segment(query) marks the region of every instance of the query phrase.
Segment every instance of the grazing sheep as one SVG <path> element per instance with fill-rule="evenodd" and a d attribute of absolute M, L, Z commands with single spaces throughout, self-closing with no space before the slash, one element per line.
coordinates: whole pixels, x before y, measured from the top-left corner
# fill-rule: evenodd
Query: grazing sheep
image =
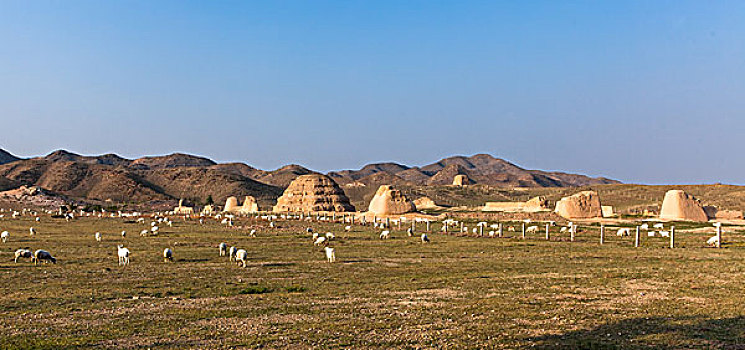
<path fill-rule="evenodd" d="M 30 232 L 30 236 L 34 236 L 36 234 L 36 230 L 32 227 L 30 227 L 29 232 Z"/>
<path fill-rule="evenodd" d="M 127 232 L 123 230 L 121 233 L 121 237 L 125 238 L 127 233 Z"/>
<path fill-rule="evenodd" d="M 22 249 L 15 250 L 15 257 L 14 262 L 17 263 L 19 258 L 26 258 L 33 259 L 33 252 L 27 249 Z"/>
<path fill-rule="evenodd" d="M 488 233 L 489 237 L 494 237 L 495 233 L 495 231 L 494 230 L 490 230 Z"/>
<path fill-rule="evenodd" d="M 153 226 L 151 229 L 151 230 L 153 234 L 157 234 L 159 230 L 159 227 L 157 226 Z"/>
<path fill-rule="evenodd" d="M 656 229 L 664 229 L 664 225 L 663 223 L 659 223 L 652 226 Z"/>
<path fill-rule="evenodd" d="M 252 237 L 256 237 L 256 231 L 257 230 L 253 229 L 249 232 L 249 236 Z"/>
<path fill-rule="evenodd" d="M 247 251 L 243 249 L 239 249 L 235 254 L 235 261 L 240 265 L 245 268 L 246 267 Z"/>
<path fill-rule="evenodd" d="M 171 249 L 169 248 L 165 248 L 163 252 L 163 257 L 165 262 L 172 262 L 173 260 L 173 253 Z"/>
<path fill-rule="evenodd" d="M 314 241 L 314 245 L 317 246 L 324 244 L 327 240 L 326 237 L 319 237 Z"/>
<path fill-rule="evenodd" d="M 646 222 L 644 225 L 643 223 L 640 227 L 641 230 L 649 230 L 649 226 Z"/>
<path fill-rule="evenodd" d="M 39 262 L 51 262 L 56 265 L 56 258 L 54 258 L 49 252 L 40 249 L 34 252 L 34 257 L 33 255 L 32 260 L 36 266 Z"/>
<path fill-rule="evenodd" d="M 313 233 L 312 236 L 312 240 L 314 241 L 318 239 L 319 235 L 318 233 Z"/>
<path fill-rule="evenodd" d="M 526 229 L 526 233 L 538 233 L 539 229 L 538 226 L 531 226 Z"/>
<path fill-rule="evenodd" d="M 327 260 L 330 263 L 334 263 L 336 259 L 335 254 L 335 249 L 331 247 L 326 247 L 324 248 Z"/>
<path fill-rule="evenodd" d="M 5 243 L 6 243 L 9 237 L 9 232 L 7 231 L 2 231 L 4 232 L 0 233 L 0 238 L 4 244 Z"/>
<path fill-rule="evenodd" d="M 350 232 L 352 228 L 352 226 L 350 225 L 346 225 L 348 226 L 345 226 L 344 230 L 347 232 Z"/>
<path fill-rule="evenodd" d="M 270 222 L 269 227 L 271 228 L 275 228 L 275 224 L 272 220 L 272 222 Z"/>
<path fill-rule="evenodd" d="M 221 243 L 220 243 L 218 247 L 219 249 L 219 256 L 225 256 L 227 252 L 227 244 L 223 242 Z"/>
<path fill-rule="evenodd" d="M 389 239 L 390 237 L 390 232 L 389 230 L 385 230 L 383 231 L 382 231 L 379 237 L 381 238 L 379 239 Z"/>
<path fill-rule="evenodd" d="M 427 233 L 422 233 L 421 238 L 421 242 L 424 243 L 429 243 L 430 241 L 430 240 L 426 234 Z"/>
<path fill-rule="evenodd" d="M 144 237 L 148 235 L 149 234 L 149 230 L 143 230 L 140 232 L 140 236 Z"/>
<path fill-rule="evenodd" d="M 231 246 L 229 249 L 229 260 L 232 261 L 235 259 L 236 251 L 237 253 L 238 248 L 234 246 Z"/>
<path fill-rule="evenodd" d="M 94 236 L 96 241 L 99 242 L 101 242 L 102 238 L 100 232 L 96 232 Z"/>
<path fill-rule="evenodd" d="M 327 241 L 331 241 L 331 240 L 335 239 L 335 235 L 332 233 L 331 232 L 327 232 L 325 235 L 325 239 L 326 237 Z"/>
<path fill-rule="evenodd" d="M 626 236 L 630 236 L 630 228 L 619 228 L 617 232 L 617 236 L 621 237 Z"/>
<path fill-rule="evenodd" d="M 117 245 L 118 253 L 117 251 L 119 263 L 120 266 L 125 266 L 129 264 L 130 260 L 130 251 L 122 245 Z"/>
<path fill-rule="evenodd" d="M 515 227 L 513 226 L 509 226 L 508 228 L 508 232 L 515 232 Z"/>
<path fill-rule="evenodd" d="M 36 217 L 35 220 L 36 222 L 40 222 L 40 217 Z"/>
<path fill-rule="evenodd" d="M 407 231 L 407 235 L 410 237 L 414 236 L 413 235 L 413 230 L 410 228 L 408 228 Z"/>
<path fill-rule="evenodd" d="M 669 238 L 670 236 L 670 231 L 659 231 L 660 236 L 665 238 Z"/>
<path fill-rule="evenodd" d="M 718 238 L 715 234 L 715 236 L 710 237 L 706 242 L 707 245 L 712 246 L 716 246 L 718 242 Z"/>
<path fill-rule="evenodd" d="M 656 231 L 650 231 L 647 233 L 648 237 L 655 237 L 656 233 Z"/>

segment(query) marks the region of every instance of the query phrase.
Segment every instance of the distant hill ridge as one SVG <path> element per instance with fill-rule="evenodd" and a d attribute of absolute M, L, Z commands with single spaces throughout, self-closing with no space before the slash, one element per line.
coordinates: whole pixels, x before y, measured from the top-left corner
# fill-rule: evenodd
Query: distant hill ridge
<path fill-rule="evenodd" d="M 230 196 L 254 196 L 262 203 L 269 204 L 280 195 L 285 187 L 298 176 L 316 172 L 299 165 L 291 164 L 272 171 L 261 170 L 242 163 L 229 163 L 219 164 L 207 158 L 180 153 L 158 156 L 143 157 L 132 160 L 113 154 L 106 154 L 98 156 L 85 156 L 62 150 L 55 151 L 46 156 L 24 159 L 15 156 L 0 149 L 0 191 L 23 185 L 35 185 L 79 200 L 126 203 L 145 203 L 155 201 L 171 201 L 182 198 L 199 204 L 210 195 L 218 204 Z M 391 162 L 370 164 L 358 170 L 346 170 L 331 172 L 327 174 L 341 185 L 376 187 L 383 184 L 406 185 L 414 186 L 451 184 L 455 175 L 466 175 L 472 183 L 504 187 L 567 187 L 621 183 L 613 180 L 566 173 L 524 169 L 509 162 L 486 154 L 478 154 L 470 157 L 462 156 L 449 157 L 423 167 L 411 167 Z"/>

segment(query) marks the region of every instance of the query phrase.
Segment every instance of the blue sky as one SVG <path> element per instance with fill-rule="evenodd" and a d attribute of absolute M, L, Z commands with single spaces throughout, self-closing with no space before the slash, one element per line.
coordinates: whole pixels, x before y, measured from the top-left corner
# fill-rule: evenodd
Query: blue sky
<path fill-rule="evenodd" d="M 129 157 L 180 152 L 199 154 L 220 161 L 240 161 L 269 170 L 293 162 L 318 170 L 357 168 L 369 162 L 391 161 L 420 166 L 450 155 L 489 153 L 529 168 L 602 175 L 634 183 L 745 183 L 745 163 L 741 154 L 745 124 L 745 1 L 74 1 L 0 1 L 0 147 L 22 156 L 35 156 L 62 148 L 85 154 L 117 153 Z"/>

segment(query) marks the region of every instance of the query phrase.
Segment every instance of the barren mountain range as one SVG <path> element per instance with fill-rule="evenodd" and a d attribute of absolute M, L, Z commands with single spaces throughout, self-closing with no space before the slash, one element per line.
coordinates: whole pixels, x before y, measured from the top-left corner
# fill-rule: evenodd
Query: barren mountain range
<path fill-rule="evenodd" d="M 84 156 L 62 150 L 56 151 L 46 156 L 22 159 L 0 149 L 0 190 L 7 190 L 23 185 L 35 185 L 76 200 L 94 203 L 134 204 L 167 203 L 183 198 L 195 204 L 202 204 L 209 195 L 219 204 L 229 196 L 255 196 L 263 206 L 270 206 L 295 177 L 315 172 L 298 165 L 288 165 L 273 171 L 260 170 L 242 163 L 229 163 L 219 164 L 207 158 L 177 153 L 164 156 L 147 157 L 131 160 L 112 154 L 97 156 Z M 327 174 L 344 188 L 369 187 L 373 192 L 379 185 L 386 184 L 406 186 L 445 185 L 452 183 L 453 177 L 458 174 L 466 175 L 472 184 L 482 184 L 505 188 L 520 187 L 568 187 L 619 183 L 618 181 L 581 175 L 524 169 L 506 161 L 484 154 L 469 157 L 459 156 L 447 158 L 422 167 L 411 167 L 394 163 L 370 164 L 359 170 L 348 170 L 331 172 Z"/>

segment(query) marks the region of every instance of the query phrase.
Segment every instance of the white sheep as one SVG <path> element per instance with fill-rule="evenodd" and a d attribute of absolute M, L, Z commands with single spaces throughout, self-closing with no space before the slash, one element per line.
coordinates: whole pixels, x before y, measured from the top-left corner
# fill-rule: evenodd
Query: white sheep
<path fill-rule="evenodd" d="M 335 235 L 332 233 L 331 232 L 327 232 L 325 235 L 325 239 L 326 237 L 327 241 L 331 241 L 331 240 L 335 239 Z"/>
<path fill-rule="evenodd" d="M 153 226 L 151 229 L 151 230 L 153 234 L 157 234 L 159 230 L 159 227 L 157 226 Z"/>
<path fill-rule="evenodd" d="M 494 237 L 495 233 L 495 231 L 494 230 L 490 230 L 488 233 L 489 237 Z"/>
<path fill-rule="evenodd" d="M 30 232 L 30 236 L 34 236 L 36 234 L 36 230 L 32 227 L 30 227 L 29 232 Z"/>
<path fill-rule="evenodd" d="M 644 225 L 643 223 L 640 227 L 641 230 L 649 230 L 649 226 L 646 222 Z"/>
<path fill-rule="evenodd" d="M 19 258 L 29 258 L 33 260 L 33 252 L 27 249 L 22 249 L 15 250 L 15 257 L 14 262 L 17 263 Z"/>
<path fill-rule="evenodd" d="M 669 238 L 670 236 L 670 231 L 659 231 L 660 236 L 665 238 Z"/>
<path fill-rule="evenodd" d="M 539 227 L 537 226 L 531 226 L 526 229 L 526 233 L 538 233 L 539 229 Z"/>
<path fill-rule="evenodd" d="M 346 225 L 348 226 L 345 226 L 344 230 L 347 232 L 350 232 L 352 228 L 352 226 L 350 225 Z"/>
<path fill-rule="evenodd" d="M 232 261 L 235 259 L 236 253 L 238 250 L 238 248 L 234 246 L 231 246 L 229 249 L 229 260 Z"/>
<path fill-rule="evenodd" d="M 410 237 L 414 236 L 413 235 L 413 230 L 410 228 L 408 228 L 407 231 L 407 235 Z"/>
<path fill-rule="evenodd" d="M 324 248 L 327 260 L 330 263 L 334 263 L 336 259 L 335 254 L 335 249 L 331 247 L 326 247 Z"/>
<path fill-rule="evenodd" d="M 313 233 L 312 236 L 312 240 L 314 241 L 318 239 L 319 235 L 318 233 Z"/>
<path fill-rule="evenodd" d="M 4 244 L 5 243 L 6 243 L 9 237 L 9 232 L 7 231 L 2 231 L 4 232 L 0 233 L 0 238 Z"/>
<path fill-rule="evenodd" d="M 122 245 L 117 245 L 118 253 L 117 251 L 119 263 L 120 266 L 125 266 L 129 264 L 130 260 L 130 251 Z"/>
<path fill-rule="evenodd" d="M 630 228 L 619 228 L 617 232 L 617 236 L 621 237 L 624 236 L 629 236 L 630 234 Z"/>
<path fill-rule="evenodd" d="M 252 237 L 256 237 L 256 231 L 257 230 L 253 229 L 249 232 L 249 236 Z"/>
<path fill-rule="evenodd" d="M 144 237 L 148 235 L 149 234 L 149 230 L 143 230 L 139 233 L 141 234 L 139 235 Z"/>
<path fill-rule="evenodd" d="M 223 242 L 221 242 L 218 247 L 219 249 L 219 256 L 225 256 L 227 252 L 227 244 Z"/>
<path fill-rule="evenodd" d="M 238 249 L 235 254 L 235 261 L 240 265 L 245 268 L 246 266 L 247 253 L 246 250 L 242 249 Z"/>
<path fill-rule="evenodd" d="M 509 226 L 508 228 L 508 232 L 515 232 L 515 227 L 513 226 Z"/>
<path fill-rule="evenodd" d="M 659 223 L 652 226 L 656 229 L 664 229 L 664 225 L 663 223 Z"/>
<path fill-rule="evenodd" d="M 163 252 L 163 257 L 165 262 L 172 262 L 173 260 L 173 251 L 169 248 L 165 248 Z"/>
<path fill-rule="evenodd" d="M 379 237 L 381 238 L 379 239 L 389 239 L 390 237 L 390 232 L 389 230 L 385 230 L 383 231 L 382 231 Z"/>
<path fill-rule="evenodd" d="M 49 252 L 40 249 L 40 250 L 35 251 L 32 260 L 36 266 L 39 262 L 51 262 L 55 264 L 56 264 L 56 258 L 54 258 Z"/>
<path fill-rule="evenodd" d="M 568 231 L 569 228 L 567 227 L 562 227 L 561 226 L 560 233 L 564 233 Z"/>
<path fill-rule="evenodd" d="M 100 232 L 96 232 L 94 236 L 96 241 L 99 242 L 101 242 L 102 239 L 101 234 Z"/>
<path fill-rule="evenodd" d="M 650 231 L 647 233 L 648 237 L 655 237 L 656 233 L 656 231 Z"/>
<path fill-rule="evenodd" d="M 422 233 L 421 237 L 421 241 L 422 243 L 426 243 L 430 242 L 430 240 L 426 234 L 427 233 Z"/>
<path fill-rule="evenodd" d="M 314 245 L 317 246 L 321 245 L 325 243 L 327 239 L 326 238 L 326 237 L 321 236 L 323 237 L 319 237 L 314 241 Z"/>
<path fill-rule="evenodd" d="M 269 227 L 271 228 L 275 228 L 275 224 L 272 220 L 272 222 L 270 222 Z"/>
<path fill-rule="evenodd" d="M 125 238 L 127 233 L 124 229 L 121 233 L 121 237 L 124 238 Z"/>
<path fill-rule="evenodd" d="M 719 240 L 717 235 L 710 237 L 706 242 L 707 245 L 712 246 L 716 246 Z"/>
<path fill-rule="evenodd" d="M 40 222 L 40 217 L 36 217 L 35 220 L 36 222 Z"/>

